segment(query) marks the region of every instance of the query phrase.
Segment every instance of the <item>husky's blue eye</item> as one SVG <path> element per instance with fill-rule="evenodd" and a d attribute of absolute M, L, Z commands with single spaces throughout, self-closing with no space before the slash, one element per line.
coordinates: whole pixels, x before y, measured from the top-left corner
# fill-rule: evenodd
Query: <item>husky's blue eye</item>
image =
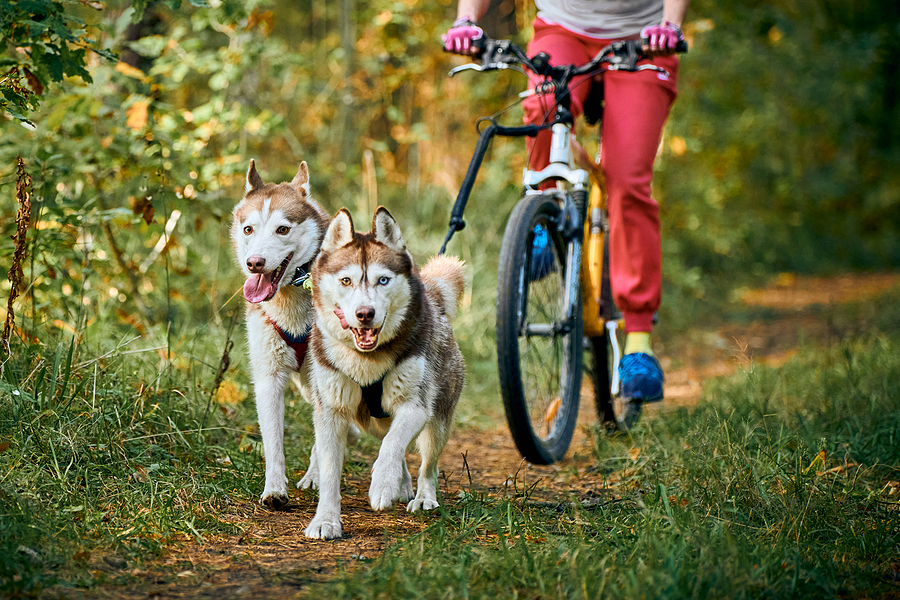
<path fill-rule="evenodd" d="M 378 280 L 378 284 L 381 285 L 386 285 L 390 281 L 390 277 L 386 276 L 381 276 Z"/>

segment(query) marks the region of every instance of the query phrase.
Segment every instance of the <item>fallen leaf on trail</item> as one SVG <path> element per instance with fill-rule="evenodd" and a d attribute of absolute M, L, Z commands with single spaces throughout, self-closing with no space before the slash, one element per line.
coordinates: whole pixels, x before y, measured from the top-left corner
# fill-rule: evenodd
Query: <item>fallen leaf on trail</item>
<path fill-rule="evenodd" d="M 636 461 L 639 457 L 641 453 L 641 448 L 634 447 L 629 450 L 629 454 L 630 458 L 632 461 Z"/>
<path fill-rule="evenodd" d="M 826 473 L 831 473 L 846 476 L 849 470 L 853 468 L 858 466 L 858 463 L 850 463 L 838 466 L 827 470 Z"/>

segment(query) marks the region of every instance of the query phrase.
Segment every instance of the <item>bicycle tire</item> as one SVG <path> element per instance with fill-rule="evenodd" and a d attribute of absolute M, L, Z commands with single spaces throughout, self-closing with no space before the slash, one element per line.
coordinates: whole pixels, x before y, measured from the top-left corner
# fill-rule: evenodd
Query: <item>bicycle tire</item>
<path fill-rule="evenodd" d="M 610 349 L 611 342 L 608 336 L 597 336 L 589 338 L 592 360 L 589 368 L 594 391 L 595 405 L 600 426 L 609 432 L 618 431 L 628 431 L 635 425 L 640 417 L 642 409 L 642 404 L 639 400 L 626 402 L 611 394 L 611 387 L 612 363 Z"/>
<path fill-rule="evenodd" d="M 525 459 L 535 464 L 552 464 L 563 458 L 569 446 L 577 419 L 582 376 L 582 331 L 580 288 L 573 290 L 578 300 L 576 317 L 567 331 L 558 329 L 564 310 L 566 243 L 555 224 L 560 213 L 558 201 L 550 195 L 525 196 L 513 210 L 505 230 L 498 273 L 497 342 L 500 388 L 509 427 L 517 448 Z M 535 258 L 533 251 L 537 226 L 547 231 L 550 266 Z M 536 273 L 533 264 L 549 270 Z M 542 250 L 539 259 L 548 255 Z"/>
<path fill-rule="evenodd" d="M 595 406 L 600 425 L 608 431 L 626 431 L 631 429 L 639 419 L 643 404 L 639 401 L 624 402 L 611 393 L 612 371 L 611 340 L 608 334 L 589 338 L 592 360 L 589 368 L 594 391 Z M 609 244 L 608 235 L 604 241 L 603 270 L 600 304 L 604 319 L 614 319 L 619 316 L 612 297 L 609 273 Z"/>

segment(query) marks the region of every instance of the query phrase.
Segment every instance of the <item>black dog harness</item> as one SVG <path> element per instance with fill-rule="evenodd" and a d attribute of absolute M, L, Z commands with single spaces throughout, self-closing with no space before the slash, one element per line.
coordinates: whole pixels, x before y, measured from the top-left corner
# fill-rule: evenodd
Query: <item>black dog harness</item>
<path fill-rule="evenodd" d="M 378 419 L 390 418 L 390 414 L 385 412 L 382 404 L 383 388 L 383 377 L 367 386 L 361 386 L 362 392 L 362 397 L 372 417 Z"/>

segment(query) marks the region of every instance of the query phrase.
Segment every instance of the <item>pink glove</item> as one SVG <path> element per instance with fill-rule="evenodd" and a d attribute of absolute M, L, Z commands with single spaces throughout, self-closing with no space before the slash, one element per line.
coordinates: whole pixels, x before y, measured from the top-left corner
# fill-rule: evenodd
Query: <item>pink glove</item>
<path fill-rule="evenodd" d="M 460 54 L 474 54 L 475 52 L 472 46 L 472 42 L 482 38 L 483 32 L 470 17 L 463 17 L 456 20 L 446 34 L 442 35 L 442 42 L 446 51 Z"/>
<path fill-rule="evenodd" d="M 640 36 L 649 40 L 649 44 L 644 46 L 645 51 L 652 55 L 670 54 L 674 52 L 677 43 L 684 39 L 684 35 L 678 26 L 666 20 L 660 25 L 644 27 L 641 31 Z"/>

